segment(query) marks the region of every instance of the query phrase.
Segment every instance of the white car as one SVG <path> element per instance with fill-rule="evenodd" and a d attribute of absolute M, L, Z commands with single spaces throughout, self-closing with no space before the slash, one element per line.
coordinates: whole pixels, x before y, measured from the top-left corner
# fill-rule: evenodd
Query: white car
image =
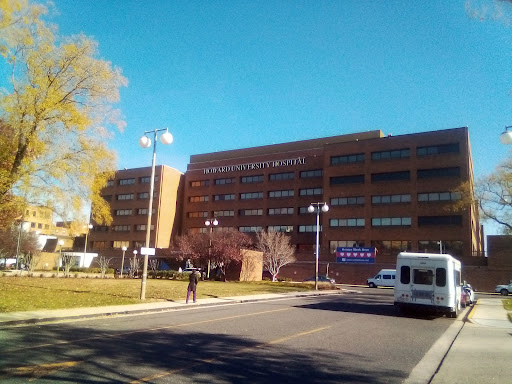
<path fill-rule="evenodd" d="M 497 293 L 500 293 L 501 295 L 506 296 L 510 293 L 512 293 L 512 281 L 510 284 L 506 285 L 497 285 L 495 289 L 496 294 Z"/>

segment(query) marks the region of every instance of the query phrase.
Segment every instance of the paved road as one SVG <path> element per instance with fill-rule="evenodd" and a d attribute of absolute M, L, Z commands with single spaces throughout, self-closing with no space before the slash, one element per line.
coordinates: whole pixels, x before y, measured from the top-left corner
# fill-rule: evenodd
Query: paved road
<path fill-rule="evenodd" d="M 17 383 L 35 379 L 37 383 L 97 383 L 112 382 L 135 383 L 141 382 L 162 383 L 257 383 L 280 382 L 365 383 L 401 383 L 433 344 L 454 321 L 446 318 L 409 318 L 395 317 L 392 302 L 392 290 L 371 290 L 363 288 L 356 292 L 340 295 L 279 300 L 224 306 L 188 308 L 180 311 L 47 324 L 3 329 L 0 337 L 0 382 Z"/>

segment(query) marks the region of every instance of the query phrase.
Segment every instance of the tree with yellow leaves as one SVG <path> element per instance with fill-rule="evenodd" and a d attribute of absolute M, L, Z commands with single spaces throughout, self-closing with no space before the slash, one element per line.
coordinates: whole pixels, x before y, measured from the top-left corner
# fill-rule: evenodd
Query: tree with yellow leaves
<path fill-rule="evenodd" d="M 108 204 L 99 194 L 115 170 L 115 153 L 107 148 L 105 140 L 109 138 L 113 127 L 124 129 L 124 123 L 120 118 L 120 112 L 112 107 L 119 101 L 119 88 L 127 85 L 127 80 L 123 77 L 119 68 L 113 67 L 111 63 L 98 58 L 97 43 L 83 35 L 60 37 L 55 26 L 46 23 L 43 19 L 49 11 L 45 5 L 31 3 L 27 0 L 0 0 L 0 52 L 5 61 L 1 66 L 9 68 L 9 88 L 0 93 L 0 129 L 2 133 L 0 141 L 0 218 L 3 211 L 12 209 L 14 196 L 18 196 L 30 204 L 48 206 L 65 220 L 77 219 L 83 211 L 85 203 L 92 203 L 92 217 L 96 222 L 108 224 L 112 221 Z"/>

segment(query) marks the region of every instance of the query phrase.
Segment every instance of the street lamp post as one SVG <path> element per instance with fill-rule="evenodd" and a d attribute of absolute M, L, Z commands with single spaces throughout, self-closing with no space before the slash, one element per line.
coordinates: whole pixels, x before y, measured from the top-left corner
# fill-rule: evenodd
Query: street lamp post
<path fill-rule="evenodd" d="M 166 131 L 161 136 L 161 142 L 166 145 L 171 144 L 173 140 L 172 134 L 168 132 L 168 127 L 163 129 L 157 129 L 144 132 L 144 136 L 139 139 L 139 145 L 143 148 L 149 148 L 151 145 L 151 139 L 145 135 L 149 133 L 154 133 L 153 151 L 152 162 L 150 185 L 148 216 L 146 232 L 146 236 L 145 249 L 149 248 L 150 242 L 150 232 L 151 226 L 152 208 L 154 188 L 155 162 L 156 158 L 156 154 L 157 132 Z M 147 275 L 148 259 L 147 251 L 144 256 L 143 271 L 142 277 L 140 299 L 145 301 L 145 295 Z"/>
<path fill-rule="evenodd" d="M 506 125 L 505 130 L 500 136 L 500 140 L 502 144 L 508 145 L 512 144 L 512 131 L 510 131 L 507 129 L 512 128 L 512 126 L 507 126 Z"/>
<path fill-rule="evenodd" d="M 137 250 L 133 250 L 133 268 L 134 270 L 132 272 L 133 276 L 132 277 L 136 276 L 135 275 L 136 258 L 138 252 Z"/>
<path fill-rule="evenodd" d="M 315 290 L 318 290 L 318 274 L 319 252 L 319 243 L 320 221 L 320 211 L 325 212 L 329 211 L 329 207 L 326 202 L 317 202 L 315 203 L 311 203 L 308 208 L 308 212 L 312 213 L 316 211 L 317 215 L 316 226 L 316 254 L 315 277 Z"/>
<path fill-rule="evenodd" d="M 120 278 L 124 277 L 123 276 L 124 261 L 125 257 L 125 253 L 127 249 L 127 247 L 126 246 L 122 246 L 122 263 L 120 273 Z"/>
<path fill-rule="evenodd" d="M 57 277 L 59 277 L 59 271 L 60 265 L 62 258 L 62 246 L 64 243 L 63 239 L 58 241 L 59 249 L 59 259 L 57 263 Z"/>
<path fill-rule="evenodd" d="M 210 278 L 211 255 L 212 239 L 212 237 L 213 227 L 218 225 L 219 223 L 217 219 L 215 218 L 211 218 L 213 219 L 208 219 L 205 221 L 205 225 L 210 228 L 209 240 L 208 257 L 207 280 L 208 279 Z"/>
<path fill-rule="evenodd" d="M 87 230 L 85 238 L 84 252 L 84 256 L 82 261 L 82 265 L 84 265 L 86 257 L 87 244 L 89 231 L 93 228 L 93 225 L 89 223 L 87 227 Z"/>

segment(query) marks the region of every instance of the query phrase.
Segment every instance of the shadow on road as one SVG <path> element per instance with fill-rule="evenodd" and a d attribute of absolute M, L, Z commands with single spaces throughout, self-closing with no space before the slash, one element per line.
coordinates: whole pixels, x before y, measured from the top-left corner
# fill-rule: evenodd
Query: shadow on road
<path fill-rule="evenodd" d="M 394 382 L 398 383 L 405 379 L 402 372 L 390 369 L 367 372 L 357 369 L 354 361 L 364 362 L 369 357 L 342 353 L 327 353 L 319 347 L 312 346 L 308 353 L 298 353 L 284 343 L 259 344 L 253 340 L 220 334 L 196 332 L 190 327 L 179 328 L 165 327 L 153 330 L 129 332 L 99 331 L 75 324 L 56 324 L 42 327 L 35 332 L 27 332 L 27 328 L 9 329 L 9 340 L 3 339 L 0 345 L 0 353 L 3 357 L 0 363 L 0 382 L 27 381 L 40 374 L 40 380 L 50 383 L 69 383 L 130 382 L 144 379 L 152 383 L 311 383 L 362 383 L 377 384 Z M 16 366 L 28 366 L 43 361 L 49 364 L 72 362 L 59 369 L 57 364 L 53 370 L 15 370 Z M 341 311 L 345 308 L 340 302 L 335 308 Z M 375 313 L 387 312 L 383 308 Z M 361 304 L 354 309 L 364 309 Z M 327 309 L 328 302 L 325 308 L 317 307 L 313 309 Z"/>

